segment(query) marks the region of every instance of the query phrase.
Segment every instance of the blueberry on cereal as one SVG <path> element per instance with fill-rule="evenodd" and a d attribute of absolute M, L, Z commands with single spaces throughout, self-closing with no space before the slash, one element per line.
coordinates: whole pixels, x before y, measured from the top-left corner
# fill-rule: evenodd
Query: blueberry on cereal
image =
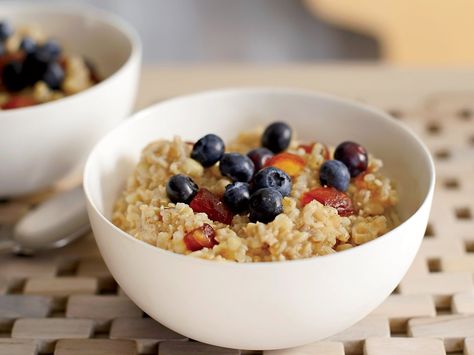
<path fill-rule="evenodd" d="M 226 153 L 222 158 L 219 165 L 220 171 L 222 175 L 227 177 L 234 181 L 249 182 L 254 174 L 254 165 L 251 159 L 245 155 L 237 153 Z"/>
<path fill-rule="evenodd" d="M 230 209 L 234 214 L 247 213 L 248 209 L 250 197 L 249 184 L 242 182 L 236 182 L 229 184 L 225 187 L 225 191 L 223 197 L 224 202 Z"/>
<path fill-rule="evenodd" d="M 276 216 L 283 212 L 282 196 L 276 189 L 270 188 L 262 188 L 257 191 L 251 195 L 249 206 L 250 213 L 249 218 L 251 222 L 257 222 L 268 223 L 274 220 Z"/>
<path fill-rule="evenodd" d="M 255 167 L 255 171 L 258 171 L 262 169 L 270 158 L 272 158 L 274 153 L 267 148 L 263 147 L 259 147 L 248 152 L 247 155 L 252 161 L 253 162 Z"/>
<path fill-rule="evenodd" d="M 41 79 L 48 68 L 49 62 L 44 60 L 40 55 L 38 55 L 37 51 L 33 51 L 32 53 L 28 53 L 23 63 L 24 68 L 25 76 L 28 80 L 28 84 L 32 85 Z"/>
<path fill-rule="evenodd" d="M 10 23 L 6 21 L 0 21 L 0 42 L 3 42 L 7 40 L 13 33 L 13 29 Z"/>
<path fill-rule="evenodd" d="M 193 147 L 191 154 L 191 158 L 192 158 L 200 163 L 205 167 L 209 167 L 213 165 L 219 161 L 223 157 L 225 149 L 225 145 L 223 140 L 218 136 L 214 134 L 207 134 L 196 142 Z"/>
<path fill-rule="evenodd" d="M 2 80 L 3 84 L 8 90 L 12 92 L 16 92 L 24 89 L 27 85 L 25 78 L 25 75 L 22 62 L 18 61 L 12 61 L 4 66 L 2 73 Z"/>
<path fill-rule="evenodd" d="M 61 88 L 60 87 L 64 79 L 65 74 L 63 68 L 58 63 L 54 62 L 50 63 L 49 63 L 45 73 L 43 74 L 42 81 L 43 81 L 47 84 L 49 88 L 53 90 L 57 90 Z"/>
<path fill-rule="evenodd" d="M 256 191 L 263 188 L 272 188 L 276 190 L 284 197 L 289 195 L 291 190 L 292 185 L 291 178 L 285 172 L 278 168 L 270 166 L 263 169 L 258 172 L 254 177 L 252 183 L 252 190 Z"/>
<path fill-rule="evenodd" d="M 350 174 L 348 169 L 345 164 L 340 161 L 336 160 L 327 160 L 321 165 L 319 173 L 320 180 L 321 186 L 330 186 L 335 188 L 340 191 L 344 192 L 347 191 L 350 181 Z"/>
<path fill-rule="evenodd" d="M 61 50 L 58 44 L 54 40 L 50 40 L 42 45 L 37 47 L 33 52 L 27 54 L 24 63 L 26 75 L 29 79 L 29 83 L 32 85 L 38 81 L 43 79 L 43 77 L 50 67 L 50 64 L 56 61 L 59 57 Z"/>
<path fill-rule="evenodd" d="M 36 52 L 37 52 L 38 56 L 42 61 L 46 62 L 50 62 L 54 61 L 58 59 L 61 53 L 61 48 L 59 44 L 54 40 L 50 39 L 38 48 Z"/>
<path fill-rule="evenodd" d="M 263 133 L 261 141 L 261 145 L 269 149 L 274 153 L 279 153 L 287 149 L 290 143 L 292 135 L 292 131 L 291 127 L 287 124 L 283 122 L 276 122 L 271 124 L 267 127 Z"/>
<path fill-rule="evenodd" d="M 30 37 L 24 37 L 21 42 L 20 45 L 20 50 L 21 50 L 27 54 L 31 54 L 32 53 L 36 50 L 37 46 L 36 42 Z"/>
<path fill-rule="evenodd" d="M 197 184 L 189 177 L 181 174 L 178 174 L 171 177 L 168 182 L 166 186 L 166 190 L 168 198 L 174 203 L 182 202 L 185 203 L 189 203 L 197 193 L 199 188 Z"/>
<path fill-rule="evenodd" d="M 351 177 L 356 177 L 367 169 L 368 165 L 368 157 L 367 150 L 362 146 L 354 142 L 347 141 L 338 145 L 335 150 L 334 155 L 334 159 L 338 160 L 342 162 L 346 165 L 349 170 Z"/>

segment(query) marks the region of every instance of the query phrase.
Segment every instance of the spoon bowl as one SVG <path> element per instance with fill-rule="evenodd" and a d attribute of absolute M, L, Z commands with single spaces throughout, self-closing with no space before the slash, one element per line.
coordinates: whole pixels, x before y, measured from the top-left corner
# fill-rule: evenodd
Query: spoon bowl
<path fill-rule="evenodd" d="M 66 246 L 80 237 L 90 230 L 90 226 L 87 214 L 85 198 L 83 188 L 80 186 L 73 189 L 58 193 L 27 213 L 18 222 L 8 233 L 8 237 L 1 242 L 0 250 L 4 251 L 30 255 L 41 252 Z"/>

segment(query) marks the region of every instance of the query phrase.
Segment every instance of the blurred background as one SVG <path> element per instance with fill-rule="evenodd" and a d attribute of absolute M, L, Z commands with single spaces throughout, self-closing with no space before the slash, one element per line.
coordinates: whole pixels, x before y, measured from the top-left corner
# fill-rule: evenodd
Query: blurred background
<path fill-rule="evenodd" d="M 144 60 L 148 63 L 196 63 L 209 62 L 266 63 L 344 61 L 381 61 L 395 64 L 467 66 L 474 64 L 474 48 L 471 37 L 474 27 L 471 15 L 474 11 L 474 0 L 447 1 L 443 0 L 207 0 L 80 0 L 68 1 L 74 3 L 85 3 L 114 12 L 125 18 L 138 29 L 144 43 Z M 61 4 L 69 0 L 59 0 Z"/>
<path fill-rule="evenodd" d="M 71 3 L 84 3 L 115 12 L 130 22 L 139 32 L 144 44 L 144 61 L 149 62 L 171 63 L 214 62 L 281 62 L 296 61 L 301 62 L 335 60 L 366 60 L 379 58 L 377 41 L 372 37 L 332 25 L 313 15 L 304 2 L 297 0 L 141 0 L 79 0 Z M 58 2 L 67 3 L 72 1 L 63 0 Z"/>

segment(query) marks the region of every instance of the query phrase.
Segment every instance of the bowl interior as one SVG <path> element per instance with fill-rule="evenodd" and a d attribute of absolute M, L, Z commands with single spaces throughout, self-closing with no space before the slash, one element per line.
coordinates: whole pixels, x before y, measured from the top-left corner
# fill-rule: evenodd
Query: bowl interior
<path fill-rule="evenodd" d="M 50 38 L 56 39 L 67 52 L 83 56 L 96 66 L 98 72 L 102 79 L 109 77 L 125 64 L 132 52 L 133 46 L 128 26 L 116 17 L 91 7 L 71 5 L 67 6 L 57 5 L 5 3 L 0 5 L 1 18 L 9 20 L 15 28 L 22 26 L 34 26 L 39 28 Z"/>
<path fill-rule="evenodd" d="M 230 90 L 200 94 L 176 99 L 156 105 L 140 113 L 105 137 L 96 147 L 90 157 L 85 172 L 85 187 L 92 204 L 109 220 L 114 202 L 137 161 L 142 148 L 151 141 L 162 138 L 171 138 L 177 134 L 185 140 L 195 140 L 208 133 L 218 134 L 226 140 L 231 139 L 239 132 L 251 129 L 258 125 L 263 126 L 273 121 L 280 120 L 288 122 L 300 140 L 308 142 L 317 141 L 332 145 L 336 145 L 345 140 L 353 140 L 365 146 L 370 153 L 383 160 L 385 173 L 397 183 L 400 196 L 400 203 L 398 207 L 402 220 L 406 219 L 418 209 L 427 195 L 432 181 L 433 172 L 431 159 L 423 145 L 414 135 L 396 121 L 383 113 L 356 103 L 311 93 L 291 90 Z"/>

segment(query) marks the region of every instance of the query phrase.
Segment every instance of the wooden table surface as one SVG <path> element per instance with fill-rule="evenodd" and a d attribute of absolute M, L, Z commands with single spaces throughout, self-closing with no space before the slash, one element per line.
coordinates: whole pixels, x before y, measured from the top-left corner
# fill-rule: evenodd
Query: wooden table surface
<path fill-rule="evenodd" d="M 463 93 L 472 94 L 474 90 L 474 70 L 452 69 L 442 69 L 400 68 L 381 65 L 352 63 L 348 64 L 313 65 L 309 64 L 291 65 L 219 65 L 197 66 L 145 66 L 142 77 L 137 103 L 138 108 L 143 108 L 157 101 L 178 95 L 227 87 L 264 86 L 282 86 L 321 91 L 340 96 L 366 100 L 386 107 L 409 108 L 418 104 L 423 100 L 438 95 Z"/>
<path fill-rule="evenodd" d="M 419 253 L 413 265 L 394 293 L 375 311 L 353 327 L 327 340 L 299 349 L 271 352 L 265 354 L 364 354 L 368 355 L 415 354 L 433 355 L 451 353 L 474 355 L 474 70 L 397 69 L 380 66 L 351 64 L 347 65 L 243 66 L 173 67 L 144 67 L 137 107 L 142 108 L 155 102 L 181 94 L 216 88 L 242 86 L 289 86 L 321 91 L 362 100 L 386 110 L 412 128 L 426 143 L 434 155 L 438 177 L 435 198 L 429 225 Z M 0 355 L 33 354 L 54 354 L 58 355 L 99 354 L 240 354 L 238 350 L 221 349 L 194 342 L 165 328 L 143 314 L 120 290 L 101 259 L 91 235 L 61 250 L 33 258 L 6 256 L 0 257 Z M 18 200 L 0 204 L 0 228 L 14 221 L 29 205 L 28 201 Z"/>

